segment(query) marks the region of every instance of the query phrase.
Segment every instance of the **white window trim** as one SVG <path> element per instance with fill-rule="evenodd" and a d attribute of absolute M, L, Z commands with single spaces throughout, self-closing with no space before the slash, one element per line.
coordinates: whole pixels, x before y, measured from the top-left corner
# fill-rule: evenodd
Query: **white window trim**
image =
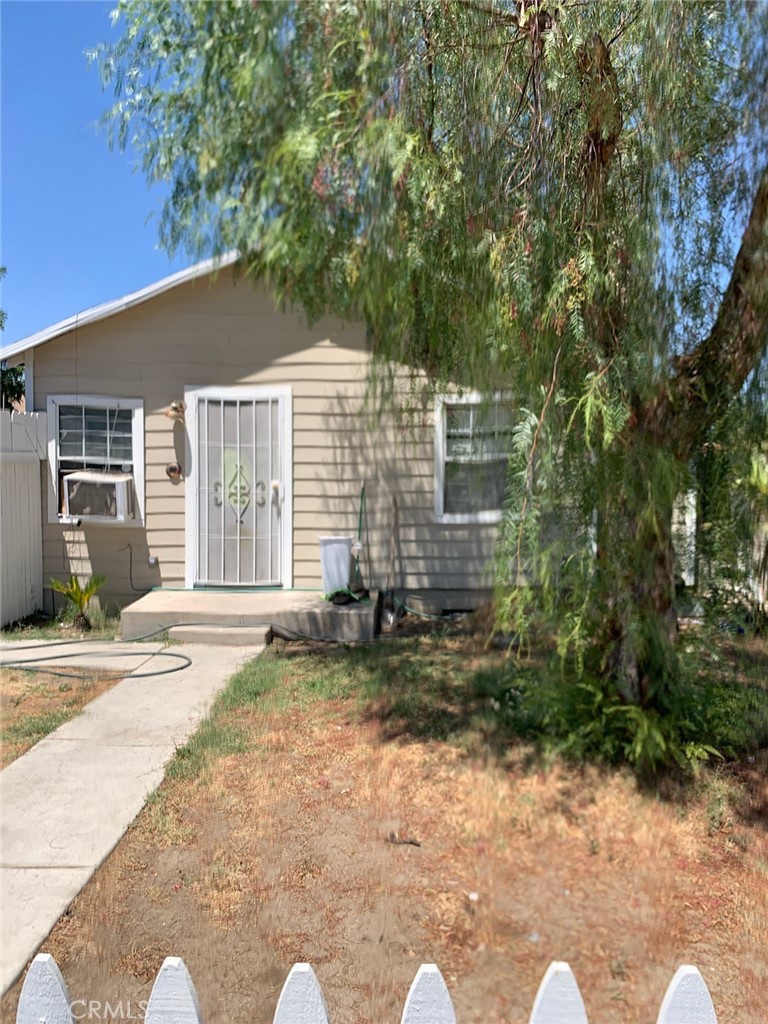
<path fill-rule="evenodd" d="M 488 396 L 475 391 L 458 395 L 444 394 L 435 398 L 434 496 L 434 514 L 435 522 L 443 524 L 492 524 L 502 522 L 503 510 L 487 510 L 471 513 L 445 513 L 444 508 L 444 493 L 446 457 L 446 440 L 445 405 L 477 405 L 490 400 Z M 492 403 L 504 401 L 507 396 L 500 393 L 489 396 Z"/>
<path fill-rule="evenodd" d="M 134 518 L 121 522 L 110 522 L 104 519 L 85 521 L 88 526 L 127 527 L 143 526 L 145 518 L 145 456 L 144 433 L 144 408 L 142 399 L 131 399 L 100 395 L 63 395 L 58 394 L 47 397 L 48 454 L 48 522 L 64 525 L 78 525 L 74 521 L 59 513 L 58 470 L 58 408 L 64 405 L 75 405 L 105 408 L 130 409 L 132 413 L 132 429 L 133 471 L 135 494 Z"/>

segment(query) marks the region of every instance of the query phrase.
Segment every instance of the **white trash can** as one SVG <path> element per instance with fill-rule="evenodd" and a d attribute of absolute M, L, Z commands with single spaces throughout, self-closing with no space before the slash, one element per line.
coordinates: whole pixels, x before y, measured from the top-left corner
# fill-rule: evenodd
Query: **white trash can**
<path fill-rule="evenodd" d="M 318 536 L 320 548 L 321 566 L 323 591 L 327 595 L 347 588 L 350 582 L 352 537 L 336 536 Z"/>

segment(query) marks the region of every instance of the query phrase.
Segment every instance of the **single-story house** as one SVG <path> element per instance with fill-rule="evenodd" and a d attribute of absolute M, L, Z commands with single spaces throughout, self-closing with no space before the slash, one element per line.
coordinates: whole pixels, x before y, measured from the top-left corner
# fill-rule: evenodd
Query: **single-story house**
<path fill-rule="evenodd" d="M 277 310 L 271 296 L 237 274 L 233 259 L 202 263 L 125 297 L 85 311 L 3 349 L 3 358 L 26 364 L 27 411 L 47 411 L 48 448 L 43 470 L 43 578 L 99 573 L 107 577 L 100 597 L 122 607 L 150 588 L 322 588 L 318 535 L 358 536 L 361 488 L 365 485 L 361 567 L 368 587 L 396 587 L 407 595 L 429 590 L 444 594 L 443 608 L 472 605 L 488 586 L 504 488 L 510 425 L 501 405 L 489 409 L 477 395 L 465 394 L 437 400 L 410 390 L 410 416 L 402 423 L 394 416 L 376 422 L 365 415 L 364 404 L 369 361 L 364 327 L 326 319 L 309 327 L 301 312 Z"/>

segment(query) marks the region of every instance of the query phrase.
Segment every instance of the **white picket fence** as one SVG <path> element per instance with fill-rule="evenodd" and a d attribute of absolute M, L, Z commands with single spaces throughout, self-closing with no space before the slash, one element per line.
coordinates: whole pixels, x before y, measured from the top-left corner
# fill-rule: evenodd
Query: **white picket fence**
<path fill-rule="evenodd" d="M 71 1024 L 84 1018 L 70 999 L 64 979 L 53 957 L 38 953 L 30 967 L 21 992 L 16 1019 L 17 1024 Z M 193 982 L 181 957 L 167 957 L 159 971 L 144 1013 L 144 1024 L 201 1024 L 202 1018 Z M 528 1024 L 589 1024 L 580 990 L 569 965 L 563 962 L 553 962 L 546 971 L 538 990 Z M 709 990 L 699 972 L 694 966 L 681 966 L 675 974 L 664 997 L 656 1024 L 718 1024 Z M 329 1024 L 329 1014 L 323 994 L 312 967 L 304 962 L 292 967 L 281 992 L 274 1017 L 274 1024 Z M 400 1024 L 456 1024 L 456 1017 L 448 990 L 437 966 L 425 963 L 419 968 L 406 1000 Z M 77 1006 L 86 1005 L 84 1000 L 77 1000 Z"/>

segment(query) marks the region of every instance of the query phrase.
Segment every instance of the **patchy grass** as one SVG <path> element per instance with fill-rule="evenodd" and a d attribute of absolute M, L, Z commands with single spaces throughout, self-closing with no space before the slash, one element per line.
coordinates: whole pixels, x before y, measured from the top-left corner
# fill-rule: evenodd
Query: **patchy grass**
<path fill-rule="evenodd" d="M 79 713 L 85 705 L 115 684 L 121 676 L 95 672 L 72 673 L 77 678 L 69 678 L 52 673 L 15 669 L 3 669 L 0 693 L 0 763 L 3 768 L 24 753 L 42 738 Z"/>
<path fill-rule="evenodd" d="M 4 642 L 23 642 L 33 640 L 114 640 L 120 636 L 120 617 L 117 613 L 91 608 L 88 614 L 93 629 L 85 631 L 75 627 L 73 623 L 73 615 L 66 608 L 59 616 L 53 617 L 38 613 L 4 627 L 0 632 L 0 638 Z"/>
<path fill-rule="evenodd" d="M 194 841 L 194 833 L 190 825 L 184 823 L 183 807 L 171 794 L 170 788 L 164 787 L 150 794 L 144 811 L 144 827 L 148 837 L 157 848 L 183 847 Z"/>
<path fill-rule="evenodd" d="M 166 774 L 169 779 L 188 780 L 199 778 L 214 760 L 231 755 L 245 753 L 249 747 L 249 738 L 246 730 L 239 720 L 237 710 L 257 704 L 273 703 L 275 691 L 282 679 L 279 666 L 267 659 L 250 663 L 234 675 L 226 688 L 216 699 L 209 715 L 185 745 L 177 749 L 167 768 Z"/>
<path fill-rule="evenodd" d="M 293 961 L 313 962 L 334 1018 L 349 1024 L 396 1018 L 419 962 L 434 961 L 443 969 L 462 1024 L 524 1024 L 539 982 L 551 959 L 569 960 L 582 988 L 591 1020 L 632 1024 L 655 1019 L 666 985 L 680 962 L 696 963 L 711 988 L 720 1024 L 764 1024 L 768 958 L 768 764 L 764 750 L 751 760 L 704 769 L 692 784 L 670 778 L 659 792 L 642 791 L 630 773 L 603 765 L 570 764 L 512 736 L 496 706 L 498 693 L 522 676 L 535 679 L 543 665 L 484 650 L 483 638 L 432 634 L 353 649 L 277 643 L 234 677 L 198 734 L 174 757 L 163 785 L 42 947 L 59 959 L 73 999 L 142 1001 L 165 954 L 185 957 L 209 1024 L 241 1019 L 270 1024 L 280 987 Z M 18 985 L 3 999 L 3 1018 L 12 1020 Z"/>

